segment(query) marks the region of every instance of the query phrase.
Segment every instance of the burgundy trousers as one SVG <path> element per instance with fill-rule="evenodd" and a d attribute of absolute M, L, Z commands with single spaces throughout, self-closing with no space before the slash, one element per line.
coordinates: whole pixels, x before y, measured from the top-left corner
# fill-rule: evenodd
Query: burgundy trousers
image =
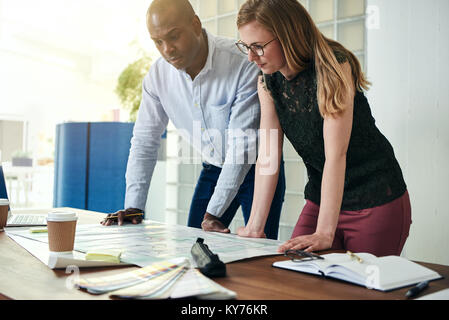
<path fill-rule="evenodd" d="M 386 204 L 377 207 L 355 211 L 341 211 L 339 215 L 338 223 L 332 247 L 332 249 L 340 249 L 349 250 L 353 252 L 365 252 L 373 254 L 377 256 L 396 255 L 400 255 L 406 240 L 408 236 L 411 223 L 411 209 L 409 195 L 407 190 L 402 196 Z M 303 235 L 313 234 L 316 229 L 319 211 L 319 206 L 311 201 L 307 200 L 292 234 L 292 238 Z"/>

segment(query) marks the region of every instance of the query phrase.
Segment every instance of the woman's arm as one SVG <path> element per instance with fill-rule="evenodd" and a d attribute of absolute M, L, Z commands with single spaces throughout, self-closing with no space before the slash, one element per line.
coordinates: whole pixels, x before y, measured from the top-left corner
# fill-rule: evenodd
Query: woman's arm
<path fill-rule="evenodd" d="M 259 145 L 258 157 L 255 170 L 254 195 L 250 217 L 246 227 L 238 229 L 237 234 L 241 236 L 250 237 L 265 237 L 264 230 L 266 222 L 277 185 L 283 144 L 283 134 L 272 98 L 262 81 L 261 75 L 258 82 L 258 92 L 261 110 Z"/>
<path fill-rule="evenodd" d="M 352 130 L 354 101 L 355 90 L 353 85 L 349 91 L 345 103 L 346 107 L 344 112 L 333 116 L 326 116 L 324 120 L 323 131 L 325 154 L 325 163 L 322 176 L 320 209 L 315 233 L 311 235 L 301 236 L 291 239 L 279 247 L 279 251 L 284 251 L 290 249 L 305 249 L 307 252 L 327 249 L 331 247 L 334 239 L 336 229 L 343 196 L 346 166 L 346 155 Z M 350 80 L 349 83 L 353 84 L 351 68 L 347 61 L 342 66 L 345 77 Z"/>

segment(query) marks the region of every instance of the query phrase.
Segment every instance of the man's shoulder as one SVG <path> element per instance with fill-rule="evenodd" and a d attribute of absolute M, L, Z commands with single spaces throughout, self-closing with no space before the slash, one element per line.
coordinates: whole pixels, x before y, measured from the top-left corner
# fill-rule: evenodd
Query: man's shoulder
<path fill-rule="evenodd" d="M 213 64 L 217 72 L 223 72 L 230 73 L 229 76 L 233 75 L 237 77 L 242 76 L 242 73 L 251 77 L 257 75 L 258 69 L 256 65 L 248 60 L 248 57 L 239 50 L 235 44 L 236 40 L 231 38 L 224 37 L 218 36 L 214 36 L 215 43 L 214 60 Z"/>
<path fill-rule="evenodd" d="M 245 63 L 248 62 L 247 56 L 242 53 L 237 47 L 235 44 L 236 40 L 231 38 L 220 36 L 214 36 L 216 52 L 220 55 L 222 56 L 226 56 L 233 60 L 237 62 L 241 62 Z"/>
<path fill-rule="evenodd" d="M 160 79 L 166 77 L 168 72 L 169 72 L 170 65 L 163 57 L 159 57 L 153 62 L 152 62 L 150 67 L 145 77 L 145 81 L 156 81 L 156 83 L 158 83 Z"/>
<path fill-rule="evenodd" d="M 157 73 L 161 72 L 162 70 L 167 68 L 166 64 L 168 64 L 166 60 L 162 57 L 158 57 L 151 65 L 149 70 L 148 73 L 148 74 Z"/>

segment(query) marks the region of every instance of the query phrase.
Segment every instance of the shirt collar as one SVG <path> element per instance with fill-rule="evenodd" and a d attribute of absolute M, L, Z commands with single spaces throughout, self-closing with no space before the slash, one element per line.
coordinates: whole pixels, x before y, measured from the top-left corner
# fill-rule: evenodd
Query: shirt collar
<path fill-rule="evenodd" d="M 203 34 L 208 37 L 207 38 L 208 50 L 208 55 L 205 64 L 201 70 L 197 75 L 202 74 L 207 72 L 213 68 L 213 59 L 214 53 L 216 46 L 216 37 L 203 28 Z M 177 71 L 188 76 L 185 69 L 179 69 Z"/>
<path fill-rule="evenodd" d="M 211 69 L 213 68 L 213 58 L 216 45 L 216 43 L 215 36 L 214 36 L 210 33 L 207 30 L 203 29 L 204 34 L 207 36 L 208 48 L 208 54 L 206 62 L 201 72 L 206 72 Z"/>

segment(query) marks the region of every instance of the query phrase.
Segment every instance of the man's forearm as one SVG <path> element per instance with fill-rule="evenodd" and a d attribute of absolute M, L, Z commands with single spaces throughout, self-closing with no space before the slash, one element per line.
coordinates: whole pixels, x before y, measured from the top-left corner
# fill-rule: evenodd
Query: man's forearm
<path fill-rule="evenodd" d="M 156 144 L 154 147 L 142 146 L 134 144 L 131 148 L 127 166 L 126 177 L 126 191 L 124 208 L 138 208 L 144 210 L 145 208 L 149 188 L 151 180 L 157 161 L 157 149 Z"/>
<path fill-rule="evenodd" d="M 213 194 L 210 200 L 207 208 L 207 212 L 215 216 L 220 217 L 227 209 L 234 199 L 239 189 L 250 169 L 253 164 L 231 165 L 227 165 L 225 164 L 222 169 Z"/>

